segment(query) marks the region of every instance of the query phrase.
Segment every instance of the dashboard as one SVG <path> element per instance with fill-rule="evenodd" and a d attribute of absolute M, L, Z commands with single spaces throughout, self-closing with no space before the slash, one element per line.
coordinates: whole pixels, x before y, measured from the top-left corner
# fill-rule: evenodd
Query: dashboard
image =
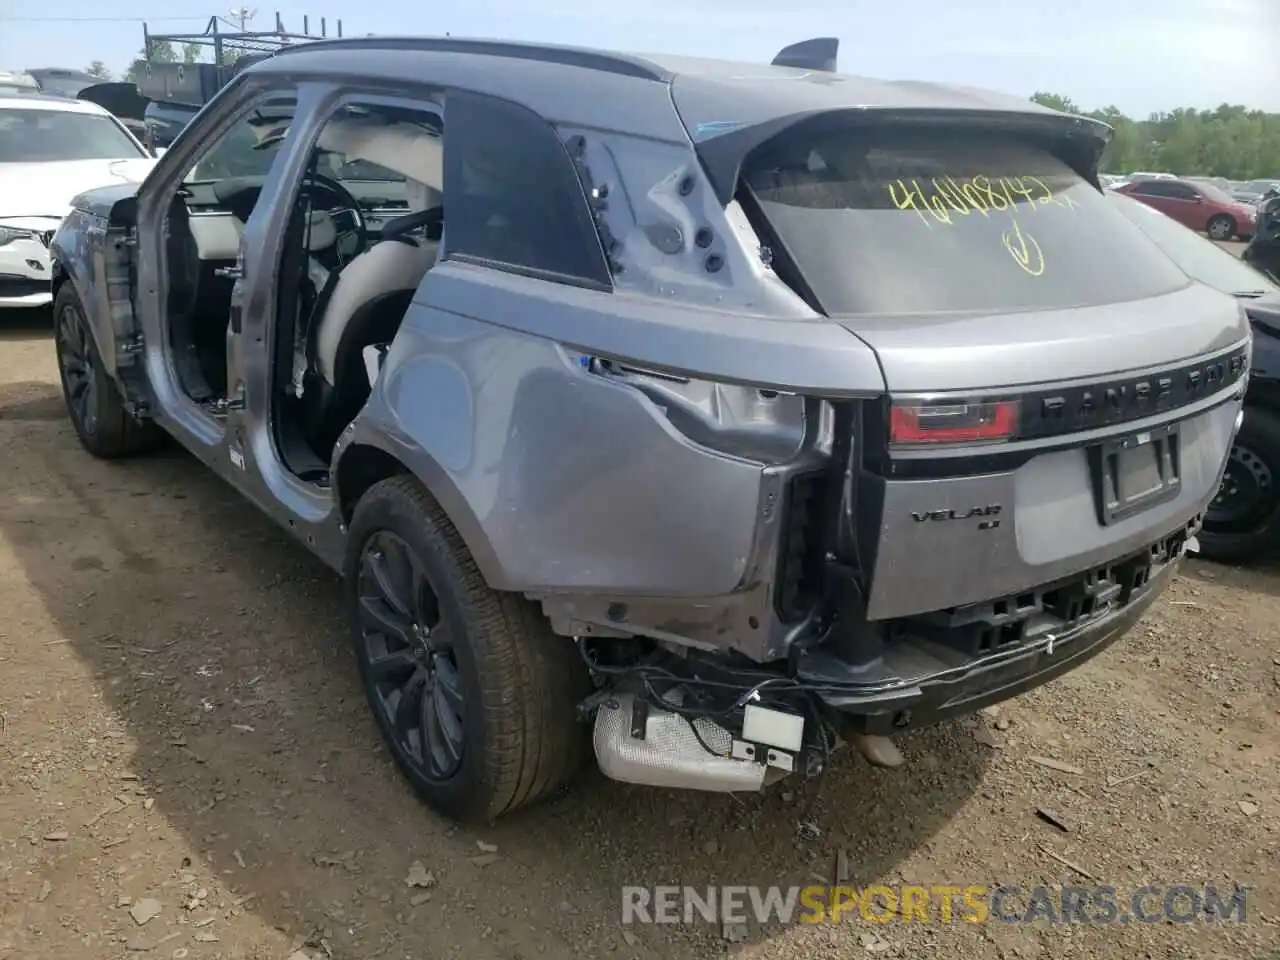
<path fill-rule="evenodd" d="M 201 261 L 233 261 L 237 258 L 245 223 L 253 208 L 261 189 L 261 178 L 244 177 L 212 181 L 197 181 L 184 184 L 181 194 L 190 214 L 190 227 L 195 239 Z M 409 213 L 408 202 L 396 193 L 404 194 L 404 182 L 343 182 L 360 204 L 370 242 L 377 240 L 384 223 Z M 311 214 L 309 251 L 314 252 L 331 248 L 339 236 L 356 230 L 356 219 L 349 209 L 341 208 L 330 211 L 315 210 Z"/>

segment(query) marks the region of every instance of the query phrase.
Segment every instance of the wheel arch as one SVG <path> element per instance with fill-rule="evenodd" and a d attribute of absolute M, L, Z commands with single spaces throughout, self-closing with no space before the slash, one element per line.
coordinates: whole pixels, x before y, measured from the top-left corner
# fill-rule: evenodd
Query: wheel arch
<path fill-rule="evenodd" d="M 51 294 L 55 305 L 59 293 L 69 286 L 75 294 L 85 319 L 88 332 L 110 377 L 119 384 L 115 331 L 105 290 L 106 278 L 101 274 L 100 259 L 90 254 L 81 254 L 65 233 L 73 232 L 90 244 L 98 243 L 95 237 L 89 235 L 85 222 L 86 215 L 79 211 L 73 211 L 56 234 L 50 249 Z M 56 314 L 52 321 L 58 323 Z"/>
<path fill-rule="evenodd" d="M 52 299 L 50 309 L 54 311 L 52 321 L 56 335 L 57 325 L 60 321 L 56 311 L 57 299 L 62 290 L 69 287 L 75 295 L 85 319 L 84 329 L 104 363 L 111 380 L 117 380 L 114 363 L 109 363 L 103 350 L 101 331 L 92 310 L 91 304 L 87 302 L 83 287 L 66 267 L 57 260 L 51 262 L 51 289 Z"/>
<path fill-rule="evenodd" d="M 69 274 L 65 267 L 60 260 L 54 259 L 50 262 L 51 293 L 55 300 L 63 285 L 70 280 Z"/>
<path fill-rule="evenodd" d="M 378 482 L 398 476 L 409 476 L 415 479 L 439 505 L 458 532 L 488 585 L 500 590 L 504 578 L 497 556 L 469 504 L 445 471 L 425 453 L 416 450 L 412 456 L 399 455 L 368 436 L 341 446 L 335 458 L 332 474 L 332 487 L 343 525 L 349 527 L 360 498 Z"/>

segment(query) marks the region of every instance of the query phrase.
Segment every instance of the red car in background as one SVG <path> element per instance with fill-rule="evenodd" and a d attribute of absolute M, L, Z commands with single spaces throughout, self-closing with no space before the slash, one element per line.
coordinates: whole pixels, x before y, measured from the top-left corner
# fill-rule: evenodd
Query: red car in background
<path fill-rule="evenodd" d="M 1254 206 L 1235 200 L 1227 193 L 1212 184 L 1173 179 L 1144 179 L 1129 182 L 1114 189 L 1162 212 L 1191 229 L 1205 233 L 1213 240 L 1250 239 L 1255 232 L 1257 211 Z"/>

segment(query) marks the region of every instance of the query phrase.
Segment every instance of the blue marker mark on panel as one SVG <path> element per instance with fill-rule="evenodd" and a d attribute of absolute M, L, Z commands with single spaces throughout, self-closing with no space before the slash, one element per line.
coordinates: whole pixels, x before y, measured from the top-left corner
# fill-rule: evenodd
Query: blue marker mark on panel
<path fill-rule="evenodd" d="M 698 143 L 733 131 L 748 125 L 748 121 L 714 121 L 697 124 L 693 134 L 693 140 Z"/>

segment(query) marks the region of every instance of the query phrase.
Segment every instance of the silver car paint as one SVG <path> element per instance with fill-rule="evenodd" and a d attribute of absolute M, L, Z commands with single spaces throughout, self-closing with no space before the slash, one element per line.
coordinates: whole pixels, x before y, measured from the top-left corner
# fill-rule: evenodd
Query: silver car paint
<path fill-rule="evenodd" d="M 639 632 L 701 646 L 733 647 L 761 660 L 781 656 L 798 626 L 779 623 L 771 604 L 784 483 L 828 457 L 827 412 L 815 402 L 801 426 L 794 399 L 762 396 L 761 388 L 820 396 L 879 396 L 888 391 L 968 389 L 1125 370 L 1192 355 L 1248 336 L 1234 304 L 1192 288 L 1155 302 L 1070 313 L 1073 333 L 1042 360 L 1046 331 L 1037 318 L 979 318 L 935 329 L 925 344 L 900 320 L 842 325 L 817 316 L 771 275 L 742 219 L 715 204 L 665 83 L 510 58 L 387 50 L 377 56 L 339 47 L 281 54 L 242 73 L 181 135 L 140 192 L 138 301 L 154 415 L 176 437 L 330 564 L 339 568 L 353 499 L 393 460 L 417 476 L 446 509 L 491 585 L 539 598 L 557 630 L 572 634 Z M 430 78 L 418 98 L 450 85 L 519 99 L 556 123 L 563 137 L 585 136 L 587 165 L 626 192 L 606 213 L 627 268 L 611 295 L 444 261 L 424 279 L 369 402 L 335 450 L 331 494 L 304 484 L 283 468 L 271 437 L 267 373 L 275 288 L 274 266 L 249 257 L 235 297 L 245 313 L 243 334 L 231 339 L 230 367 L 244 385 L 245 406 L 217 428 L 177 388 L 163 328 L 163 198 L 207 140 L 256 95 L 300 75 L 318 78 L 302 84 L 294 130 L 245 232 L 245 250 L 277 249 L 290 197 L 315 134 L 344 89 L 404 84 L 407 76 Z M 1075 571 L 1177 526 L 1204 506 L 1227 451 L 1221 425 L 1233 419 L 1238 399 L 1221 397 L 1222 407 L 1196 420 L 1192 474 L 1180 499 L 1098 539 L 1071 535 L 1079 491 L 1029 485 L 1027 479 L 1076 469 L 1074 458 L 1048 454 L 1007 476 L 887 484 L 885 524 L 873 582 L 879 615 L 936 610 L 938 603 L 991 598 L 1043 573 Z M 698 442 L 655 397 L 669 380 L 605 376 L 581 364 L 579 355 L 604 356 L 724 385 L 737 409 L 755 411 L 749 435 L 717 450 L 715 429 Z M 903 536 L 901 518 L 917 504 L 968 503 L 971 496 L 1015 503 L 1017 519 L 996 545 L 959 526 L 946 544 Z M 102 223 L 79 213 L 59 233 L 54 250 L 81 290 L 104 287 L 82 248 L 103 249 Z M 99 344 L 119 341 L 118 295 L 85 298 Z M 905 85 L 879 85 L 908 106 L 938 95 Z M 695 224 L 711 225 L 714 245 L 704 250 L 688 242 Z M 871 89 L 860 80 L 842 86 L 846 106 Z M 990 347 L 1020 340 L 1015 364 Z M 1172 332 L 1163 346 L 1152 335 L 1162 313 Z M 673 187 L 688 174 L 697 181 L 688 197 Z M 684 241 L 676 253 L 662 252 L 674 229 Z M 724 257 L 719 272 L 705 269 L 711 252 Z M 624 133 L 615 108 L 628 103 Z M 1055 510 L 1064 524 L 1054 546 Z M 318 77 L 362 77 L 345 84 Z"/>
<path fill-rule="evenodd" d="M 1181 422 L 1181 489 L 1176 498 L 1104 528 L 1097 523 L 1086 450 L 1079 447 L 1040 454 L 1015 470 L 966 478 L 898 481 L 887 483 L 876 570 L 867 607 L 872 620 L 906 616 L 973 603 L 975 598 L 1013 596 L 1133 552 L 1201 514 L 1220 483 L 1240 404 L 1230 389 L 1202 403 L 1201 412 Z M 1014 521 L 983 531 L 974 523 L 921 524 L 911 516 L 941 505 L 1001 504 Z M 1126 424 L 1122 430 L 1096 431 L 1096 438 L 1141 430 L 1170 418 L 1158 417 Z"/>
<path fill-rule="evenodd" d="M 863 317 L 839 321 L 875 349 L 891 393 L 986 390 L 1125 373 L 1136 369 L 1177 363 L 1234 347 L 1247 337 L 1247 322 L 1236 304 L 1214 289 L 1189 282 L 1185 288 L 1161 297 L 1071 310 L 938 317 Z"/>

